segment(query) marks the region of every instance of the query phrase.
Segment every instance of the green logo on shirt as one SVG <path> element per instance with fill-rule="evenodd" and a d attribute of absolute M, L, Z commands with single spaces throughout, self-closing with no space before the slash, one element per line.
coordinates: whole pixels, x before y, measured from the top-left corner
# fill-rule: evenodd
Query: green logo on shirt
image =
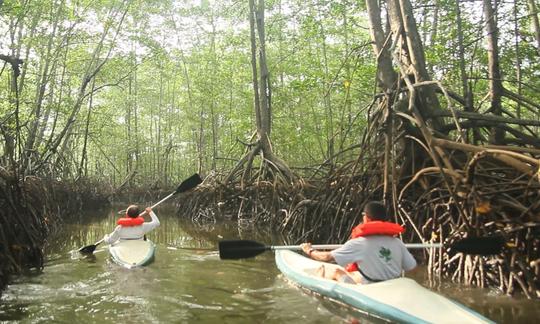
<path fill-rule="evenodd" d="M 390 261 L 392 259 L 391 255 L 391 251 L 390 250 L 385 248 L 386 247 L 381 247 L 381 249 L 379 251 L 379 257 L 383 259 L 385 259 L 386 262 Z"/>

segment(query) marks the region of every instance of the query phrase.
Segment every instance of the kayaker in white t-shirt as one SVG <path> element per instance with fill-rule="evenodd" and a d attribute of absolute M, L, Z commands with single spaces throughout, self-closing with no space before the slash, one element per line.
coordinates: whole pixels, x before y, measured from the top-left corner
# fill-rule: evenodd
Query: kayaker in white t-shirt
<path fill-rule="evenodd" d="M 341 269 L 329 270 L 323 265 L 318 271 L 319 275 L 329 279 L 350 283 L 372 283 L 400 277 L 403 271 L 412 271 L 417 264 L 414 258 L 400 239 L 395 237 L 384 230 L 384 225 L 398 225 L 393 223 L 386 222 L 388 218 L 384 206 L 378 202 L 370 202 L 364 207 L 363 222 L 367 228 L 375 224 L 384 235 L 377 235 L 377 230 L 371 232 L 366 235 L 349 240 L 341 247 L 332 251 L 318 251 L 313 249 L 310 243 L 305 243 L 301 245 L 304 252 L 312 259 L 325 262 L 334 262 L 343 267 L 354 262 L 359 271 L 347 272 Z"/>
<path fill-rule="evenodd" d="M 144 214 L 140 215 L 139 207 L 136 205 L 130 205 L 126 210 L 125 216 L 117 221 L 118 225 L 113 232 L 104 236 L 104 242 L 108 244 L 112 244 L 119 240 L 128 240 L 143 239 L 145 234 L 152 230 L 160 225 L 160 221 L 150 207 L 147 207 Z M 151 218 L 151 222 L 146 222 L 142 216 L 148 214 Z"/>

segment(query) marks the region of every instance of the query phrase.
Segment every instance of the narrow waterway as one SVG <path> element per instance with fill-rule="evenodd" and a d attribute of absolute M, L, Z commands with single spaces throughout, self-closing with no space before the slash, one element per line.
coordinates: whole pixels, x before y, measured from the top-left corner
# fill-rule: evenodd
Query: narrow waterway
<path fill-rule="evenodd" d="M 309 293 L 290 284 L 279 272 L 275 265 L 272 252 L 267 252 L 254 259 L 234 261 L 221 261 L 218 256 L 217 243 L 220 239 L 252 239 L 271 244 L 281 244 L 280 239 L 257 228 L 239 228 L 233 224 L 221 223 L 196 224 L 180 219 L 169 209 L 162 208 L 157 211 L 162 225 L 147 236 L 157 244 L 156 260 L 149 266 L 132 270 L 123 269 L 110 260 L 106 246 L 99 246 L 92 258 L 82 257 L 76 250 L 81 247 L 95 242 L 113 229 L 118 216 L 115 208 L 72 221 L 57 235 L 52 237 L 47 252 L 47 262 L 41 275 L 20 277 L 4 291 L 0 303 L 0 321 L 23 323 L 114 323 L 118 322 L 139 323 L 343 323 L 351 322 L 378 323 L 375 319 Z M 443 284 L 434 289 L 501 323 L 533 322 L 540 317 L 539 302 L 502 296 L 494 290 L 461 287 L 454 284 Z M 423 284 L 428 285 L 423 278 L 416 278 Z"/>

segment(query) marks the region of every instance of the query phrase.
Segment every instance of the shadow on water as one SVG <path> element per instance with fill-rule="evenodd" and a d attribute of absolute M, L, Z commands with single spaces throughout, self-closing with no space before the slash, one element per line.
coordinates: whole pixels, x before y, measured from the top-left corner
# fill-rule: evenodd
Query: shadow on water
<path fill-rule="evenodd" d="M 254 259 L 231 261 L 220 261 L 217 250 L 217 242 L 222 239 L 253 239 L 270 245 L 283 243 L 283 239 L 255 227 L 224 223 L 193 224 L 176 216 L 171 209 L 161 208 L 157 211 L 162 226 L 147 235 L 157 245 L 156 260 L 149 266 L 132 270 L 122 269 L 110 260 L 106 246 L 100 245 L 93 256 L 82 256 L 76 251 L 81 247 L 96 242 L 115 227 L 118 207 L 98 215 L 82 216 L 67 224 L 60 233 L 50 239 L 47 249 L 47 260 L 43 273 L 36 276 L 19 278 L 3 294 L 0 305 L 0 321 L 23 323 L 70 323 L 74 320 L 83 323 L 111 323 L 115 322 L 146 323 L 344 323 L 352 322 L 375 323 L 379 321 L 295 287 L 285 280 L 275 265 L 273 253 L 267 252 Z M 498 322 L 524 322 L 539 318 L 538 302 L 512 299 L 485 290 L 461 287 L 454 285 L 440 285 L 434 289 L 449 297 L 456 299 Z M 418 278 L 422 283 L 426 278 Z"/>

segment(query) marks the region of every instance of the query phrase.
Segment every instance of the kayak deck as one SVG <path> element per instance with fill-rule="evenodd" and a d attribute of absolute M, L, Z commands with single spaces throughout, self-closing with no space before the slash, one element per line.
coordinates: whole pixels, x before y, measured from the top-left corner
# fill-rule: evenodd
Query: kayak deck
<path fill-rule="evenodd" d="M 318 293 L 349 305 L 363 312 L 392 321 L 411 323 L 493 323 L 492 321 L 464 306 L 432 291 L 422 286 L 412 279 L 406 278 L 399 278 L 382 282 L 365 285 L 343 283 L 319 277 L 315 273 L 318 268 L 324 264 L 328 272 L 330 267 L 339 267 L 338 265 L 320 262 L 305 257 L 297 253 L 286 250 L 276 250 L 276 262 L 279 269 L 288 279 L 301 286 Z"/>
<path fill-rule="evenodd" d="M 155 252 L 155 247 L 154 243 L 148 240 L 121 240 L 109 246 L 109 251 L 114 262 L 129 269 L 149 264 L 153 261 Z"/>

